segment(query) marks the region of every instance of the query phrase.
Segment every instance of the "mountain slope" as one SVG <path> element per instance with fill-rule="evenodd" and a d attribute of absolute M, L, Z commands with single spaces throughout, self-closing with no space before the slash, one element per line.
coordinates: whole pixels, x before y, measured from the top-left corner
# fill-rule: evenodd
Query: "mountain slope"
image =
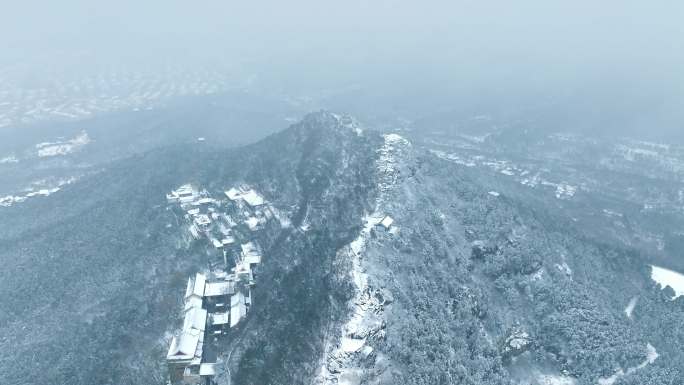
<path fill-rule="evenodd" d="M 384 298 L 389 291 L 392 302 L 370 300 L 372 312 L 381 316 L 380 331 L 371 329 L 371 334 L 357 333 L 372 350 L 361 350 L 346 358 L 341 373 L 336 379 L 349 382 L 434 384 L 439 383 L 476 383 L 481 384 L 534 383 L 582 384 L 631 382 L 650 377 L 651 383 L 674 384 L 682 371 L 682 355 L 675 352 L 682 343 L 681 326 L 670 325 L 665 333 L 658 325 L 658 318 L 671 319 L 684 310 L 682 297 L 673 302 L 650 280 L 648 261 L 638 250 L 613 239 L 587 236 L 555 203 L 556 197 L 541 198 L 524 186 L 441 158 L 388 134 L 385 141 L 404 143 L 389 164 L 378 164 L 380 172 L 391 169 L 391 185 L 380 183 L 381 197 L 376 210 L 393 218 L 394 232 L 373 231 L 364 245 L 360 269 L 368 275 L 365 289 L 374 298 Z M 639 316 L 625 314 L 625 308 L 636 295 L 640 304 Z"/>
<path fill-rule="evenodd" d="M 341 242 L 345 228 L 354 226 L 352 219 L 364 204 L 367 183 L 361 166 L 367 154 L 359 150 L 370 144 L 331 114 L 316 114 L 298 125 L 254 145 L 227 151 L 199 145 L 171 147 L 115 163 L 48 198 L 29 201 L 22 205 L 3 209 L 0 260 L 4 265 L 0 278 L 3 295 L 0 328 L 4 337 L 0 342 L 6 351 L 11 348 L 14 353 L 0 358 L 0 371 L 9 384 L 69 383 L 74 384 L 162 383 L 166 374 L 163 359 L 166 343 L 163 336 L 174 324 L 186 276 L 204 265 L 202 254 L 179 245 L 181 234 L 174 214 L 165 209 L 165 193 L 183 183 L 192 182 L 220 192 L 236 183 L 253 183 L 285 213 L 291 213 L 295 227 L 306 222 L 319 228 L 319 238 L 303 240 L 295 234 L 290 248 L 275 243 L 273 253 L 281 256 L 270 265 L 276 275 L 295 268 L 307 254 L 312 264 Z M 329 214 L 336 220 L 325 229 L 318 225 L 327 219 Z M 256 292 L 256 296 L 284 295 L 268 291 L 264 284 L 264 293 Z M 304 286 L 317 291 L 318 280 Z M 289 234 L 272 234 L 285 240 Z M 86 365 L 82 357 L 91 357 Z"/>
<path fill-rule="evenodd" d="M 166 380 L 165 355 L 169 333 L 178 323 L 186 277 L 206 266 L 204 250 L 184 242 L 183 224 L 166 205 L 165 194 L 183 183 L 194 183 L 217 195 L 235 184 L 247 183 L 258 189 L 286 220 L 281 228 L 269 228 L 264 235 L 264 260 L 253 295 L 255 303 L 244 324 L 220 347 L 218 384 L 492 384 L 594 384 L 598 382 L 674 384 L 684 371 L 680 346 L 684 341 L 684 297 L 673 300 L 651 281 L 646 260 L 637 250 L 610 238 L 588 237 L 550 197 L 540 196 L 523 185 L 440 158 L 428 149 L 396 135 L 361 130 L 353 119 L 321 111 L 284 130 L 250 146 L 228 150 L 196 144 L 164 148 L 110 164 L 53 195 L 3 209 L 0 225 L 0 290 L 0 349 L 13 352 L 0 358 L 0 375 L 9 384 L 163 384 Z M 638 296 L 628 315 L 624 309 Z"/>

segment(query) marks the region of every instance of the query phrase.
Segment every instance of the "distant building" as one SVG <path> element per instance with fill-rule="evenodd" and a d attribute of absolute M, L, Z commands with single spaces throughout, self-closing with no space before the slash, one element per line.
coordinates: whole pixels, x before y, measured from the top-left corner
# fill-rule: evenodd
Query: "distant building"
<path fill-rule="evenodd" d="M 265 204 L 266 202 L 257 192 L 252 189 L 251 189 L 244 193 L 243 197 L 242 197 L 246 204 L 253 209 L 254 209 L 261 206 Z"/>
<path fill-rule="evenodd" d="M 199 214 L 197 215 L 196 215 L 193 221 L 197 228 L 201 230 L 202 231 L 207 231 L 209 228 L 212 222 L 209 216 L 205 214 Z"/>
<path fill-rule="evenodd" d="M 208 207 L 215 204 L 216 200 L 212 198 L 208 197 L 204 197 L 193 201 L 191 205 L 196 206 L 202 208 L 208 209 Z"/>
<path fill-rule="evenodd" d="M 195 200 L 197 193 L 194 188 L 190 184 L 186 184 L 173 191 L 166 196 L 169 203 L 175 203 L 186 204 L 191 202 Z"/>
<path fill-rule="evenodd" d="M 253 284 L 253 275 L 250 264 L 242 260 L 236 264 L 234 270 L 236 279 L 238 283 L 250 285 Z"/>
<path fill-rule="evenodd" d="M 230 201 L 239 207 L 246 206 L 252 210 L 253 210 L 266 204 L 266 202 L 262 196 L 253 189 L 246 186 L 241 186 L 237 188 L 234 187 L 224 193 Z"/>
<path fill-rule="evenodd" d="M 227 303 L 230 301 L 230 297 L 235 293 L 235 282 L 231 280 L 220 280 L 222 281 L 210 282 L 206 284 L 205 295 L 205 300 L 208 306 L 214 307 L 220 303 Z"/>
<path fill-rule="evenodd" d="M 198 384 L 200 380 L 199 375 L 199 371 L 203 349 L 204 339 L 204 330 L 191 329 L 182 331 L 179 335 L 173 337 L 167 356 L 167 363 L 169 371 L 169 376 L 172 384 Z"/>
<path fill-rule="evenodd" d="M 248 242 L 241 245 L 241 257 L 242 261 L 250 266 L 250 269 L 256 267 L 254 266 L 261 263 L 261 255 L 259 251 L 256 247 L 253 242 Z"/>
<path fill-rule="evenodd" d="M 179 334 L 173 337 L 167 356 L 167 362 L 170 378 L 173 384 L 196 384 L 200 382 L 199 371 L 204 345 L 204 337 L 207 321 L 207 311 L 201 307 L 201 301 L 199 307 L 193 306 L 188 307 L 186 302 L 186 311 L 183 326 Z M 195 294 L 191 294 L 188 298 L 192 302 Z"/>
<path fill-rule="evenodd" d="M 183 317 L 183 327 L 173 336 L 167 357 L 171 385 L 182 385 L 209 384 L 211 377 L 216 376 L 216 363 L 203 360 L 214 360 L 217 352 L 212 344 L 219 340 L 211 336 L 218 337 L 237 325 L 248 313 L 252 305 L 251 286 L 255 284 L 253 269 L 262 262 L 262 255 L 258 244 L 251 242 L 239 242 L 253 232 L 263 229 L 274 216 L 267 203 L 262 196 L 249 186 L 243 185 L 224 192 L 230 202 L 214 200 L 205 189 L 198 192 L 189 183 L 167 195 L 169 202 L 179 202 L 185 219 L 189 222 L 189 230 L 195 239 L 206 241 L 205 249 L 207 253 L 210 272 L 206 275 L 198 272 L 188 279 L 184 300 Z M 212 258 L 222 256 L 224 267 L 219 260 Z"/>

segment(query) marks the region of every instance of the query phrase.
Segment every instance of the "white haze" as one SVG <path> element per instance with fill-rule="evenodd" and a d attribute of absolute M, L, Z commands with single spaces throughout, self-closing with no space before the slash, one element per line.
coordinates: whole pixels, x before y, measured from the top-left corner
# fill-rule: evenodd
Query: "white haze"
<path fill-rule="evenodd" d="M 221 65 L 257 79 L 260 87 L 299 96 L 355 87 L 365 104 L 378 104 L 378 109 L 396 111 L 413 118 L 455 109 L 464 114 L 533 109 L 544 105 L 551 121 L 568 121 L 565 128 L 617 134 L 670 137 L 681 135 L 684 99 L 684 35 L 684 4 L 677 1 L 420 1 L 212 1 L 130 1 L 102 2 L 65 0 L 48 2 L 28 1 L 4 3 L 0 17 L 0 64 L 5 68 L 20 67 L 29 61 L 40 65 L 27 76 L 41 77 L 57 66 L 77 71 L 90 66 L 117 63 L 152 68 L 170 63 L 189 65 Z"/>

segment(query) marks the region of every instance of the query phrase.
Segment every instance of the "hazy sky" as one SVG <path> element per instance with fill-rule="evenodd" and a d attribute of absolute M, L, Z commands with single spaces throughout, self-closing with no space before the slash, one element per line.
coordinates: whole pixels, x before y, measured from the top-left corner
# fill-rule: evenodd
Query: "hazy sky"
<path fill-rule="evenodd" d="M 6 61 L 58 52 L 86 52 L 100 59 L 136 62 L 175 61 L 193 64 L 214 59 L 250 66 L 264 79 L 293 87 L 304 85 L 313 89 L 346 84 L 372 84 L 375 91 L 386 86 L 391 94 L 401 89 L 438 95 L 451 95 L 509 99 L 545 97 L 561 100 L 570 94 L 575 100 L 598 95 L 604 103 L 619 98 L 610 107 L 650 104 L 652 109 L 678 110 L 684 97 L 684 21 L 684 1 L 524 1 L 391 1 L 329 0 L 283 1 L 176 1 L 172 0 L 120 1 L 5 1 L 0 16 L 0 57 Z"/>
<path fill-rule="evenodd" d="M 3 46 L 41 48 L 51 45 L 55 48 L 123 52 L 129 50 L 162 47 L 179 50 L 195 47 L 211 52 L 221 51 L 228 57 L 246 50 L 319 54 L 322 48 L 352 50 L 345 53 L 360 60 L 376 55 L 418 52 L 430 54 L 426 59 L 484 59 L 517 63 L 540 60 L 547 62 L 570 61 L 574 63 L 597 61 L 603 63 L 614 62 L 618 59 L 663 65 L 672 60 L 682 61 L 684 4 L 676 1 L 501 1 L 361 1 L 357 0 L 337 1 L 316 0 L 300 1 L 191 1 L 163 0 L 99 2 L 82 0 L 44 1 L 6 1 L 0 19 Z"/>

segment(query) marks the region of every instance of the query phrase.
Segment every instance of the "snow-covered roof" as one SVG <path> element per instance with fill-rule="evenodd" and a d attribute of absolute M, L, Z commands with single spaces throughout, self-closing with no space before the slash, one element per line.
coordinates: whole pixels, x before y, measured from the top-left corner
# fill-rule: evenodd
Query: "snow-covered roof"
<path fill-rule="evenodd" d="M 186 196 L 180 196 L 179 198 L 179 202 L 182 203 L 189 203 L 193 201 L 195 197 L 193 196 L 195 195 L 190 195 Z"/>
<path fill-rule="evenodd" d="M 173 337 L 167 356 L 167 360 L 189 360 L 195 358 L 198 347 L 203 333 L 197 329 L 184 330 L 180 335 Z"/>
<path fill-rule="evenodd" d="M 187 298 L 191 296 L 193 292 L 194 285 L 194 281 L 193 277 L 189 277 L 188 280 L 187 286 L 186 287 L 185 298 Z"/>
<path fill-rule="evenodd" d="M 186 298 L 193 295 L 200 297 L 200 298 L 204 296 L 204 292 L 206 279 L 205 275 L 201 273 L 196 273 L 195 277 L 189 279 L 188 284 L 186 290 Z"/>
<path fill-rule="evenodd" d="M 233 294 L 234 290 L 234 283 L 229 281 L 220 281 L 216 282 L 210 282 L 206 283 L 205 287 L 205 291 L 204 295 L 207 297 L 212 297 L 217 296 L 228 295 Z"/>
<path fill-rule="evenodd" d="M 256 247 L 253 242 L 248 242 L 241 245 L 241 252 L 242 258 L 247 264 L 256 263 L 261 263 L 261 255 Z"/>
<path fill-rule="evenodd" d="M 365 343 L 365 339 L 359 339 L 343 337 L 341 341 L 341 347 L 344 352 L 349 352 L 347 353 L 355 352 L 359 351 L 364 345 Z"/>
<path fill-rule="evenodd" d="M 259 225 L 259 220 L 255 217 L 251 216 L 245 220 L 245 223 L 251 231 L 256 231 Z"/>
<path fill-rule="evenodd" d="M 238 292 L 232 296 L 231 299 L 231 307 L 238 305 L 245 302 L 245 297 L 243 293 L 242 292 Z"/>
<path fill-rule="evenodd" d="M 190 296 L 186 301 L 184 307 L 184 311 L 188 311 L 192 309 L 193 308 L 201 308 L 202 306 L 202 299 L 196 296 Z"/>
<path fill-rule="evenodd" d="M 379 225 L 381 222 L 385 217 L 386 216 L 378 213 L 375 213 L 365 218 L 368 226 L 372 226 Z"/>
<path fill-rule="evenodd" d="M 250 263 L 244 260 L 238 262 L 235 267 L 235 276 L 239 278 L 242 277 L 247 277 L 247 279 L 252 279 L 252 275 Z"/>
<path fill-rule="evenodd" d="M 203 363 L 200 365 L 199 374 L 201 376 L 215 376 L 216 374 L 216 363 Z"/>
<path fill-rule="evenodd" d="M 255 207 L 263 205 L 265 201 L 262 196 L 253 189 L 242 186 L 243 187 L 237 188 L 232 188 L 224 193 L 229 199 L 233 201 L 242 200 L 250 206 Z"/>
<path fill-rule="evenodd" d="M 194 307 L 189 310 L 185 315 L 183 327 L 183 332 L 188 331 L 192 329 L 196 329 L 201 331 L 205 330 L 207 318 L 207 313 L 206 309 Z"/>
<path fill-rule="evenodd" d="M 223 312 L 221 313 L 215 313 L 211 314 L 211 324 L 214 325 L 224 325 L 229 323 L 230 316 L 230 312 Z"/>
<path fill-rule="evenodd" d="M 241 249 L 243 253 L 249 253 L 257 250 L 253 242 L 249 241 L 251 242 L 248 242 L 241 244 Z"/>
<path fill-rule="evenodd" d="M 248 264 L 260 264 L 261 262 L 261 255 L 257 254 L 248 254 L 250 255 L 246 255 L 243 257 L 245 262 Z"/>
<path fill-rule="evenodd" d="M 204 214 L 200 214 L 196 216 L 195 220 L 194 220 L 196 224 L 201 226 L 203 225 L 207 225 L 211 223 L 211 220 L 208 215 Z"/>
<path fill-rule="evenodd" d="M 196 273 L 194 286 L 193 293 L 194 294 L 199 296 L 203 296 L 205 287 L 206 279 L 205 275 L 201 273 Z"/>
<path fill-rule="evenodd" d="M 220 279 L 227 278 L 228 274 L 226 271 L 222 270 L 219 269 L 219 270 L 213 272 L 214 277 Z M 205 293 L 206 291 L 206 284 L 205 286 Z"/>
<path fill-rule="evenodd" d="M 191 363 L 193 365 L 200 365 L 202 358 L 203 349 L 204 341 L 204 332 L 200 331 L 199 335 L 199 339 L 195 352 L 194 357 Z"/>
<path fill-rule="evenodd" d="M 188 184 L 186 184 L 173 191 L 166 196 L 168 200 L 173 201 L 178 201 L 182 203 L 187 203 L 193 200 L 195 195 L 195 192 L 192 186 Z"/>
<path fill-rule="evenodd" d="M 216 201 L 212 198 L 208 197 L 205 197 L 200 199 L 195 202 L 194 203 L 198 205 L 209 204 L 213 203 Z"/>
<path fill-rule="evenodd" d="M 395 221 L 389 216 L 385 216 L 380 223 L 381 225 L 387 229 L 389 229 L 393 223 Z"/>
<path fill-rule="evenodd" d="M 250 190 L 246 192 L 243 196 L 243 198 L 248 205 L 252 207 L 263 205 L 265 201 L 257 192 L 251 189 Z"/>
<path fill-rule="evenodd" d="M 241 319 L 246 315 L 246 309 L 245 296 L 240 291 L 231 297 L 230 323 L 231 328 L 238 324 Z"/>
<path fill-rule="evenodd" d="M 174 192 L 179 195 L 185 195 L 194 193 L 194 190 L 191 184 L 186 184 L 181 186 L 176 190 Z"/>
<path fill-rule="evenodd" d="M 234 187 L 227 191 L 225 191 L 225 194 L 228 198 L 229 199 L 234 201 L 240 199 L 241 195 L 240 191 Z"/>

